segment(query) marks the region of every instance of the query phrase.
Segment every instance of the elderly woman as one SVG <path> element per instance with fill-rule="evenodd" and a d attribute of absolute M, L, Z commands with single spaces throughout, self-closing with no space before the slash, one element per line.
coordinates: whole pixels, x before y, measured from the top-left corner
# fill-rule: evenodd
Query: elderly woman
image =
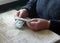
<path fill-rule="evenodd" d="M 47 29 L 49 29 L 59 34 L 60 34 L 60 0 L 29 0 L 27 4 L 18 11 L 16 12 L 16 16 L 24 18 L 29 17 L 31 18 L 30 21 L 29 21 L 26 23 L 29 28 L 36 31 Z"/>

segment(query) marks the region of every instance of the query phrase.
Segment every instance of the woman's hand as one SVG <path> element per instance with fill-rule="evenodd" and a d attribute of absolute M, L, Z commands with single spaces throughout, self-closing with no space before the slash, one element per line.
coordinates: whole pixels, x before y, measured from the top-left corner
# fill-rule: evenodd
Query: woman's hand
<path fill-rule="evenodd" d="M 37 31 L 49 28 L 50 22 L 50 21 L 43 19 L 38 18 L 34 18 L 34 19 L 29 20 L 31 21 L 26 22 L 28 27 L 33 30 Z"/>
<path fill-rule="evenodd" d="M 21 9 L 15 13 L 15 16 L 22 17 L 22 18 L 26 18 L 28 15 L 28 13 L 26 9 Z"/>

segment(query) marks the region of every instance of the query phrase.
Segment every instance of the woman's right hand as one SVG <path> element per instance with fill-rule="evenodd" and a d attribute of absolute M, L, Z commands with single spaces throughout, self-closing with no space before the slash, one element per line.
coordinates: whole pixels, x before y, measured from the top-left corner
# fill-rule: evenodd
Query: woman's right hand
<path fill-rule="evenodd" d="M 15 17 L 16 16 L 23 18 L 26 18 L 28 15 L 28 13 L 26 9 L 21 9 L 15 13 Z"/>

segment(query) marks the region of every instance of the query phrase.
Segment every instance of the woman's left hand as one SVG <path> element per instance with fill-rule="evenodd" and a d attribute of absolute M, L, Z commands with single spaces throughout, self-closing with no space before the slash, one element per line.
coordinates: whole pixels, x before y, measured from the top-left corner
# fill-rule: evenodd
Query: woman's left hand
<path fill-rule="evenodd" d="M 50 23 L 51 22 L 45 19 L 35 18 L 32 19 L 29 20 L 31 21 L 26 22 L 27 26 L 31 29 L 37 31 L 49 28 Z"/>

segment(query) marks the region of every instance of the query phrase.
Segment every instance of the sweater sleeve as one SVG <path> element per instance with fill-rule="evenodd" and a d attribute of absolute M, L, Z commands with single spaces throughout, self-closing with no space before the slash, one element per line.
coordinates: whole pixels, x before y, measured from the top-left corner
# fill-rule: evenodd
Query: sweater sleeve
<path fill-rule="evenodd" d="M 36 2 L 36 0 L 29 0 L 26 5 L 21 8 L 29 10 L 28 11 L 28 12 L 32 10 L 33 6 L 35 9 L 35 6 L 34 6 Z"/>
<path fill-rule="evenodd" d="M 60 35 L 60 20 L 51 20 L 50 23 L 51 21 L 50 26 L 50 30 L 51 30 L 56 33 Z"/>
<path fill-rule="evenodd" d="M 27 9 L 29 19 L 30 18 L 37 18 L 38 16 L 36 12 L 36 6 L 37 0 L 29 0 L 26 5 L 21 8 L 23 9 Z"/>

